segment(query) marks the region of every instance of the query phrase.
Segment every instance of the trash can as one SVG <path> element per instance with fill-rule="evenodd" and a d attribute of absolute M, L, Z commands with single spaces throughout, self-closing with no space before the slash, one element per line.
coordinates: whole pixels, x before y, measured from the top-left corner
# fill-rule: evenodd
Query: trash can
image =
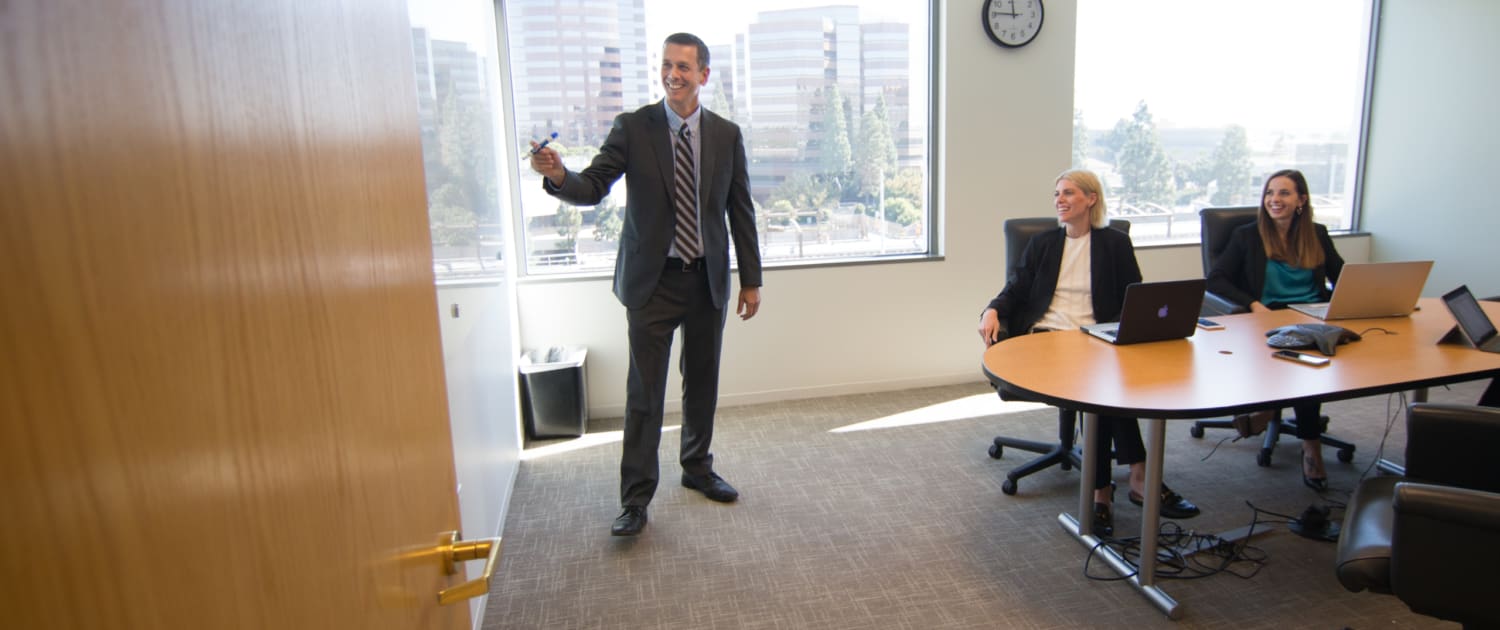
<path fill-rule="evenodd" d="M 588 415 L 586 394 L 587 390 L 585 371 L 586 348 L 558 346 L 542 350 L 530 350 L 523 353 L 519 362 L 522 408 L 525 431 L 529 438 L 579 437 L 584 433 Z"/>

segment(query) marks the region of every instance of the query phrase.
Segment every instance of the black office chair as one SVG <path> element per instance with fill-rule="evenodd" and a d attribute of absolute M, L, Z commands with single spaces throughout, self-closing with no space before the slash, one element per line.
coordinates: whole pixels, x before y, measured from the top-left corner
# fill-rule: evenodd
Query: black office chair
<path fill-rule="evenodd" d="M 1203 271 L 1206 278 L 1214 263 L 1227 247 L 1232 233 L 1241 226 L 1256 221 L 1259 206 L 1204 208 L 1200 210 L 1200 235 Z M 1282 418 L 1282 411 L 1278 410 L 1267 428 L 1262 445 L 1256 459 L 1258 466 L 1267 467 L 1271 464 L 1272 455 L 1282 433 L 1296 431 L 1296 420 Z M 1207 317 L 1247 312 L 1246 308 L 1210 291 L 1206 291 L 1201 314 Z M 1337 460 L 1346 463 L 1352 462 L 1356 446 L 1324 433 L 1320 441 L 1324 444 L 1337 449 Z M 1189 432 L 1194 438 L 1203 438 L 1207 428 L 1234 428 L 1231 419 L 1195 421 Z M 1319 421 L 1326 427 L 1328 422 L 1327 416 L 1322 416 Z"/>
<path fill-rule="evenodd" d="M 1200 248 L 1203 273 L 1206 278 L 1215 262 L 1228 246 L 1232 232 L 1241 226 L 1256 221 L 1259 210 L 1259 206 L 1241 206 L 1237 207 L 1205 208 L 1200 209 Z M 1224 315 L 1248 312 L 1248 309 L 1228 299 L 1206 290 L 1202 310 L 1204 316 Z"/>
<path fill-rule="evenodd" d="M 1042 455 L 1013 469 L 1008 473 L 1001 487 L 1003 494 L 1014 495 L 1017 491 L 1017 480 L 1055 465 L 1066 471 L 1081 466 L 1081 453 L 1076 447 L 1076 428 L 1077 412 L 1059 408 L 1058 440 L 1055 444 L 1002 436 L 995 437 L 989 449 L 990 458 L 1000 459 L 1006 446 Z M 1059 228 L 1056 218 L 1023 218 L 1006 220 L 1003 228 L 1006 244 L 1006 277 L 1008 282 L 1012 271 L 1019 262 L 1027 244 L 1034 235 Z M 1110 227 L 1129 234 L 1130 223 L 1126 220 L 1115 219 L 1110 221 Z M 1013 400 L 1019 398 L 999 389 L 1001 400 Z M 1026 334 L 1026 331 L 1009 331 L 1013 334 Z"/>
<path fill-rule="evenodd" d="M 1462 623 L 1467 627 L 1500 628 L 1500 608 L 1493 603 L 1500 547 L 1492 543 L 1500 533 L 1500 474 L 1495 466 L 1474 464 L 1487 461 L 1500 449 L 1500 409 L 1472 406 L 1411 404 L 1407 417 L 1406 477 L 1378 476 L 1363 480 L 1348 503 L 1337 549 L 1335 572 L 1340 583 L 1351 592 L 1369 591 L 1396 595 L 1416 613 Z"/>

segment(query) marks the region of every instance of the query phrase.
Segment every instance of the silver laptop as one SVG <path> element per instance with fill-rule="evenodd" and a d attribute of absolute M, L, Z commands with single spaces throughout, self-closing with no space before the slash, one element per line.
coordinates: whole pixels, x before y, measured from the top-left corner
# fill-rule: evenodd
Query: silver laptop
<path fill-rule="evenodd" d="M 1414 310 L 1432 265 L 1433 261 L 1410 261 L 1408 262 L 1356 263 L 1346 264 L 1342 269 L 1329 302 L 1290 305 L 1289 308 L 1322 320 L 1328 320 L 1406 316 Z"/>
<path fill-rule="evenodd" d="M 1500 334 L 1465 284 L 1444 295 L 1442 300 L 1457 322 L 1455 330 L 1467 344 L 1487 352 L 1500 353 Z M 1450 332 L 1446 339 L 1454 335 Z"/>
<path fill-rule="evenodd" d="M 1195 279 L 1148 283 L 1135 283 L 1127 286 L 1119 322 L 1101 323 L 1082 327 L 1083 331 L 1097 338 L 1119 345 L 1188 338 L 1194 334 L 1204 295 L 1206 280 Z"/>

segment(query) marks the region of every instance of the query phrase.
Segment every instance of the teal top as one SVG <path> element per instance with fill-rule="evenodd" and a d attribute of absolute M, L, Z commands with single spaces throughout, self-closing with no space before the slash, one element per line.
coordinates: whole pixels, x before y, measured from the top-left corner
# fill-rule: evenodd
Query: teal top
<path fill-rule="evenodd" d="M 1294 267 L 1280 261 L 1268 260 L 1266 266 L 1265 281 L 1260 301 L 1267 306 L 1317 302 L 1320 296 L 1319 288 L 1315 284 L 1315 275 L 1313 270 Z"/>

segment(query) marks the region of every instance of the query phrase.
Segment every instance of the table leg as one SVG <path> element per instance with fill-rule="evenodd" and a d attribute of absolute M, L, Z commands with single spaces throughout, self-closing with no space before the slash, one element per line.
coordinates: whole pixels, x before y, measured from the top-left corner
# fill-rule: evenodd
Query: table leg
<path fill-rule="evenodd" d="M 1093 414 L 1083 414 L 1084 460 L 1081 467 L 1079 518 L 1065 512 L 1059 515 L 1058 520 L 1062 527 L 1086 548 L 1097 551 L 1098 557 L 1120 576 L 1131 576 L 1126 580 L 1170 619 L 1179 619 L 1179 604 L 1154 584 L 1157 547 L 1156 531 L 1158 527 L 1160 492 L 1164 454 L 1165 421 L 1160 419 L 1146 421 L 1148 430 L 1146 438 L 1147 452 L 1145 490 L 1142 523 L 1143 540 L 1140 567 L 1136 569 L 1110 547 L 1100 545 L 1101 541 L 1091 533 L 1093 485 L 1095 467 L 1093 461 L 1099 446 L 1094 428 L 1098 418 Z"/>
<path fill-rule="evenodd" d="M 1376 463 L 1377 469 L 1383 473 L 1400 476 L 1405 476 L 1405 470 L 1404 466 L 1390 461 L 1384 458 L 1380 458 Z M 1430 390 L 1427 388 L 1421 388 L 1413 391 L 1412 398 L 1412 403 L 1423 403 L 1428 401 Z"/>
<path fill-rule="evenodd" d="M 1143 501 L 1141 525 L 1142 551 L 1139 565 L 1141 581 L 1144 586 L 1154 585 L 1158 546 L 1159 515 L 1164 455 L 1164 432 L 1165 420 L 1161 419 L 1145 420 L 1147 427 L 1146 443 L 1147 451 L 1143 489 Z"/>
<path fill-rule="evenodd" d="M 1081 428 L 1083 435 L 1082 459 L 1080 469 L 1080 484 L 1079 507 L 1077 520 L 1079 533 L 1084 536 L 1092 536 L 1092 514 L 1094 487 L 1094 480 L 1097 474 L 1096 456 L 1100 446 L 1097 442 L 1097 413 L 1081 413 Z"/>

